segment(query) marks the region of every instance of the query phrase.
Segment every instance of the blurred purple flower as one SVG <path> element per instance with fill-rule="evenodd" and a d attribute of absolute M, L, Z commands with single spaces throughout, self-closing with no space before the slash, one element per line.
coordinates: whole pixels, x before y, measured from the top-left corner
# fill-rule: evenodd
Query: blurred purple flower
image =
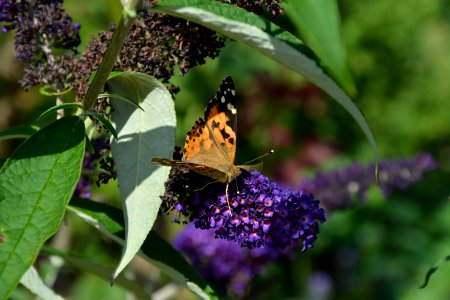
<path fill-rule="evenodd" d="M 315 272 L 310 275 L 308 280 L 307 289 L 307 299 L 330 299 L 333 288 L 333 280 L 330 274 L 324 272 Z"/>
<path fill-rule="evenodd" d="M 340 209 L 344 209 L 358 204 L 356 200 L 361 201 L 363 204 L 367 199 L 366 194 L 370 186 L 375 185 L 375 165 L 370 163 L 367 167 L 359 164 L 354 164 L 348 167 L 340 169 L 336 169 L 325 173 L 317 173 L 314 178 L 308 179 L 304 179 L 300 184 L 300 189 L 309 192 L 314 192 L 328 212 Z M 385 197 L 389 196 L 393 189 L 405 189 L 422 178 L 424 174 L 435 169 L 437 165 L 431 155 L 427 154 L 422 154 L 413 158 L 382 161 L 379 165 L 379 185 Z"/>
<path fill-rule="evenodd" d="M 219 289 L 221 293 L 227 292 L 234 297 L 240 297 L 246 294 L 249 288 L 249 284 L 254 276 L 263 272 L 267 264 L 276 260 L 283 253 L 265 248 L 248 249 L 240 246 L 236 243 L 221 239 L 214 239 L 214 230 L 202 230 L 198 229 L 191 223 L 184 228 L 176 237 L 174 241 L 174 247 L 186 255 L 201 275 Z"/>
<path fill-rule="evenodd" d="M 173 169 L 170 178 L 166 184 L 166 193 L 162 198 L 164 203 L 163 208 L 166 212 L 174 207 L 177 212 L 174 220 L 178 220 L 181 214 L 193 221 L 196 227 L 204 230 L 213 229 L 215 237 L 235 242 L 250 249 L 261 247 L 276 249 L 283 249 L 297 241 L 302 241 L 302 251 L 312 248 L 319 232 L 318 223 L 325 221 L 324 210 L 319 207 L 319 201 L 314 199 L 313 194 L 306 194 L 301 191 L 282 187 L 278 184 L 273 182 L 258 171 L 244 172 L 230 184 L 228 193 L 230 208 L 228 204 L 224 184 L 211 182 L 209 178 L 188 171 Z"/>

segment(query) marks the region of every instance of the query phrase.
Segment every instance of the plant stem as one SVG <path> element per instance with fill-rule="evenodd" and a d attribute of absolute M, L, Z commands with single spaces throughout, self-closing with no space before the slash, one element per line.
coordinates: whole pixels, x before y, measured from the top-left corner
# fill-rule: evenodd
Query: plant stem
<path fill-rule="evenodd" d="M 122 14 L 121 19 L 114 33 L 110 44 L 90 86 L 83 101 L 84 111 L 90 111 L 94 106 L 97 100 L 98 95 L 103 92 L 104 86 L 110 73 L 112 70 L 119 54 L 123 44 L 136 18 L 127 14 Z M 140 3 L 139 3 L 137 7 L 140 7 Z"/>

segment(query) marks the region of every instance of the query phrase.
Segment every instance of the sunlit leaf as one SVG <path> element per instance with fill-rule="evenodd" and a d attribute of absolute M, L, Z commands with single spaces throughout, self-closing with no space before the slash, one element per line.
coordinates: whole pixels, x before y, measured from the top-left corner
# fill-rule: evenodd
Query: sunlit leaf
<path fill-rule="evenodd" d="M 117 276 L 136 254 L 152 227 L 157 215 L 161 201 L 160 197 L 164 191 L 164 183 L 167 178 L 169 169 L 150 163 L 151 159 L 156 156 L 169 157 L 173 150 L 175 135 L 175 114 L 173 101 L 171 95 L 161 83 L 149 75 L 138 73 L 124 73 L 108 80 L 108 87 L 111 92 L 139 104 L 143 110 L 136 108 L 122 101 L 111 99 L 113 109 L 112 118 L 118 133 L 118 139 L 112 140 L 111 145 L 112 153 L 116 167 L 125 218 L 126 230 L 125 246 L 121 260 L 116 270 L 112 276 L 112 280 Z"/>
<path fill-rule="evenodd" d="M 43 299 L 52 300 L 62 300 L 63 298 L 57 294 L 45 284 L 34 267 L 30 267 L 22 277 L 20 283 L 28 289 L 35 295 Z"/>

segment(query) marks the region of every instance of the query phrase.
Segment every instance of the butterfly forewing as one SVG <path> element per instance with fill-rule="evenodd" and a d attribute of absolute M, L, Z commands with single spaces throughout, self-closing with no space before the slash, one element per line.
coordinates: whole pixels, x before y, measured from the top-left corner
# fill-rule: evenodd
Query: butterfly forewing
<path fill-rule="evenodd" d="M 227 76 L 222 82 L 215 96 L 208 104 L 205 110 L 205 118 L 208 129 L 212 132 L 212 137 L 217 143 L 219 148 L 223 150 L 230 164 L 234 164 L 235 159 L 236 147 L 237 114 L 235 91 L 233 82 L 230 76 Z"/>

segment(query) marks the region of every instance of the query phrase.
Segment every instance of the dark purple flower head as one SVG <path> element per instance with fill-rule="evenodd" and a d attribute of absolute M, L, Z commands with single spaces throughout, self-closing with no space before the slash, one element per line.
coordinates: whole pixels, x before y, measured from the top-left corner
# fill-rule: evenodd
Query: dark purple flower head
<path fill-rule="evenodd" d="M 81 26 L 72 24 L 72 19 L 62 8 L 62 0 L 26 1 L 3 0 L 0 4 L 0 21 L 2 24 L 2 31 L 5 32 L 16 29 L 15 43 L 17 58 L 22 61 L 29 63 L 36 57 L 42 55 L 46 57 L 51 48 L 68 49 L 73 50 L 80 44 L 79 27 Z"/>
<path fill-rule="evenodd" d="M 359 164 L 354 164 L 348 167 L 334 170 L 324 173 L 317 173 L 314 178 L 303 180 L 300 184 L 300 188 L 308 192 L 314 191 L 316 196 L 320 198 L 327 211 L 342 209 L 357 205 L 358 201 L 365 202 L 367 197 L 366 194 L 370 186 L 375 185 L 375 165 L 371 164 L 367 166 L 363 166 Z M 379 185 L 383 193 L 387 198 L 393 189 L 405 189 L 422 178 L 424 174 L 436 168 L 436 164 L 433 158 L 428 154 L 423 154 L 410 159 L 402 159 L 383 161 L 379 163 Z"/>
<path fill-rule="evenodd" d="M 228 291 L 234 297 L 239 297 L 244 295 L 248 290 L 250 282 L 254 276 L 263 272 L 267 264 L 274 261 L 280 256 L 281 252 L 265 248 L 248 249 L 240 246 L 236 243 L 221 239 L 214 239 L 214 230 L 202 230 L 198 229 L 191 223 L 184 228 L 176 237 L 174 243 L 175 248 L 182 252 L 189 258 L 193 265 L 203 277 L 209 281 L 222 292 Z"/>
<path fill-rule="evenodd" d="M 262 247 L 274 249 L 283 249 L 297 241 L 303 241 L 302 251 L 312 248 L 318 232 L 318 222 L 325 222 L 324 210 L 319 207 L 319 201 L 314 199 L 313 194 L 305 194 L 301 191 L 285 188 L 271 181 L 258 171 L 244 172 L 229 184 L 228 198 L 230 207 L 225 192 L 225 184 L 211 182 L 209 178 L 191 172 L 180 170 L 174 170 L 170 179 L 166 185 L 166 193 L 163 197 L 165 210 L 171 207 L 180 207 L 179 214 L 183 214 L 193 221 L 196 227 L 204 230 L 213 229 L 216 237 L 235 242 L 250 249 Z"/>

